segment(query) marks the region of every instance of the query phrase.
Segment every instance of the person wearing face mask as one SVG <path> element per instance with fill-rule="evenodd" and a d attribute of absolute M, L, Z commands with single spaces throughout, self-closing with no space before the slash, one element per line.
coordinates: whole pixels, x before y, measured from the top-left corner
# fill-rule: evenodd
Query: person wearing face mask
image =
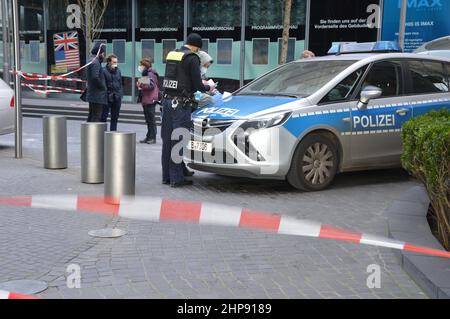
<path fill-rule="evenodd" d="M 163 85 L 164 92 L 161 134 L 163 142 L 161 163 L 162 161 L 162 183 L 175 187 L 180 187 L 193 184 L 191 180 L 185 180 L 184 167 L 183 162 L 178 157 L 183 157 L 183 147 L 176 153 L 171 151 L 176 147 L 179 147 L 180 143 L 186 143 L 178 133 L 172 136 L 173 132 L 182 129 L 188 132 L 192 125 L 191 116 L 191 110 L 197 106 L 194 96 L 195 91 L 205 92 L 214 90 L 216 86 L 204 85 L 200 74 L 200 59 L 197 54 L 202 46 L 202 39 L 200 35 L 196 33 L 192 33 L 188 35 L 185 45 L 179 49 L 169 52 L 166 59 L 166 67 Z M 175 154 L 177 158 L 172 158 Z"/>
<path fill-rule="evenodd" d="M 111 116 L 110 131 L 117 131 L 117 125 L 122 101 L 123 95 L 123 85 L 121 73 L 118 67 L 118 58 L 113 53 L 107 57 L 107 64 L 103 71 L 106 83 L 107 88 L 108 104 L 104 108 L 102 116 L 102 121 L 106 122 L 110 112 Z"/>
<path fill-rule="evenodd" d="M 208 69 L 213 63 L 214 62 L 212 58 L 207 52 L 203 51 L 199 51 L 198 54 L 198 55 L 200 59 L 200 71 L 203 82 L 204 81 L 208 80 L 206 74 L 208 70 Z"/>
<path fill-rule="evenodd" d="M 86 100 L 89 104 L 89 109 L 88 122 L 101 122 L 103 110 L 108 103 L 106 82 L 104 77 L 102 65 L 105 55 L 105 44 L 97 42 L 94 46 L 91 52 L 93 58 L 92 62 L 87 68 L 87 83 Z"/>
<path fill-rule="evenodd" d="M 157 130 L 155 116 L 156 105 L 159 100 L 159 95 L 160 91 L 159 84 L 159 76 L 157 72 L 152 69 L 153 60 L 152 57 L 141 59 L 138 71 L 142 76 L 136 83 L 139 93 L 139 98 L 142 105 L 147 126 L 147 133 L 145 138 L 139 142 L 141 143 L 152 144 L 156 144 L 156 138 Z"/>

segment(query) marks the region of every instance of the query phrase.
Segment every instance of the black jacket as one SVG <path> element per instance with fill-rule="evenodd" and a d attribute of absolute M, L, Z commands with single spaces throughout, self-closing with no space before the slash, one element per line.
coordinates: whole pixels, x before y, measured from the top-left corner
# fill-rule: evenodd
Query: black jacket
<path fill-rule="evenodd" d="M 105 78 L 103 69 L 99 60 L 95 59 L 92 64 L 87 67 L 87 93 L 86 97 L 88 102 L 93 103 L 103 104 L 107 104 L 107 90 Z"/>
<path fill-rule="evenodd" d="M 107 64 L 107 66 L 103 68 L 103 74 L 105 78 L 106 85 L 108 94 L 108 102 L 112 102 L 115 100 L 121 100 L 123 96 L 123 86 L 121 73 L 119 69 L 118 68 L 114 69 L 111 69 Z"/>
<path fill-rule="evenodd" d="M 196 91 L 205 92 L 210 90 L 210 89 L 209 85 L 203 85 L 200 70 L 200 61 L 198 57 L 193 55 L 188 55 L 183 61 L 183 67 L 185 71 L 190 78 L 191 79 L 192 87 L 194 94 Z M 184 46 L 180 49 L 183 50 L 190 50 L 190 49 Z"/>

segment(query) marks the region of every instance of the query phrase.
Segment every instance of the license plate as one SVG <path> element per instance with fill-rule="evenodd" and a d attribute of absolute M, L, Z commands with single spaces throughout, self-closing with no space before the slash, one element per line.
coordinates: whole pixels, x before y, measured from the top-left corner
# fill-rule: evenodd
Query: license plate
<path fill-rule="evenodd" d="M 190 141 L 189 146 L 188 144 L 188 149 L 196 151 L 203 152 L 211 153 L 212 151 L 212 145 L 213 144 L 204 142 L 196 141 Z"/>

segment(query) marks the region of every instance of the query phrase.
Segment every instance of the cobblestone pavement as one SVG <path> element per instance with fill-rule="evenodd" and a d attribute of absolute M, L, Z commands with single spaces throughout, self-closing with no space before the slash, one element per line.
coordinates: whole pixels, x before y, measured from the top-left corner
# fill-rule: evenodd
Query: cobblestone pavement
<path fill-rule="evenodd" d="M 427 298 L 402 269 L 392 250 L 321 239 L 276 235 L 256 231 L 221 227 L 136 221 L 70 212 L 12 207 L 0 207 L 0 282 L 18 279 L 35 279 L 47 281 L 50 288 L 40 295 L 46 298 Z M 386 223 L 385 208 L 404 191 L 417 184 L 403 170 L 390 170 L 341 174 L 329 190 L 315 193 L 298 192 L 282 181 L 260 181 L 243 178 L 232 178 L 197 172 L 194 177 L 195 185 L 189 188 L 175 189 L 160 185 L 160 143 L 156 145 L 137 144 L 137 194 L 177 199 L 214 202 L 285 214 L 378 235 L 386 236 Z M 1 195 L 66 194 L 103 194 L 103 185 L 80 184 L 80 122 L 68 122 L 69 148 L 69 168 L 65 170 L 46 170 L 42 168 L 42 133 L 41 120 L 25 118 L 24 123 L 24 160 L 14 160 L 13 135 L 0 137 L 0 157 Z M 87 231 L 108 226 L 128 230 L 128 235 L 118 239 L 99 239 L 90 237 Z M 66 283 L 66 269 L 69 264 L 81 265 L 82 289 L 68 289 Z M 372 264 L 381 266 L 381 289 L 367 288 L 367 267 Z M 119 129 L 138 132 L 138 139 L 144 136 L 145 126 L 121 124 Z"/>

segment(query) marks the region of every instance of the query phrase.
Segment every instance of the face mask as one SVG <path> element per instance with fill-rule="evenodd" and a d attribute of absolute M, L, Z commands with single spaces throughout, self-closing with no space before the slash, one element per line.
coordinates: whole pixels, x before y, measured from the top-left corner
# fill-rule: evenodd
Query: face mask
<path fill-rule="evenodd" d="M 118 66 L 118 64 L 111 64 L 111 68 L 114 69 L 116 69 Z"/>
<path fill-rule="evenodd" d="M 200 70 L 201 76 L 205 76 L 208 69 L 209 68 L 207 68 L 203 66 L 200 68 Z"/>
<path fill-rule="evenodd" d="M 145 67 L 141 65 L 139 65 L 138 68 L 138 72 L 141 73 L 145 70 Z"/>

